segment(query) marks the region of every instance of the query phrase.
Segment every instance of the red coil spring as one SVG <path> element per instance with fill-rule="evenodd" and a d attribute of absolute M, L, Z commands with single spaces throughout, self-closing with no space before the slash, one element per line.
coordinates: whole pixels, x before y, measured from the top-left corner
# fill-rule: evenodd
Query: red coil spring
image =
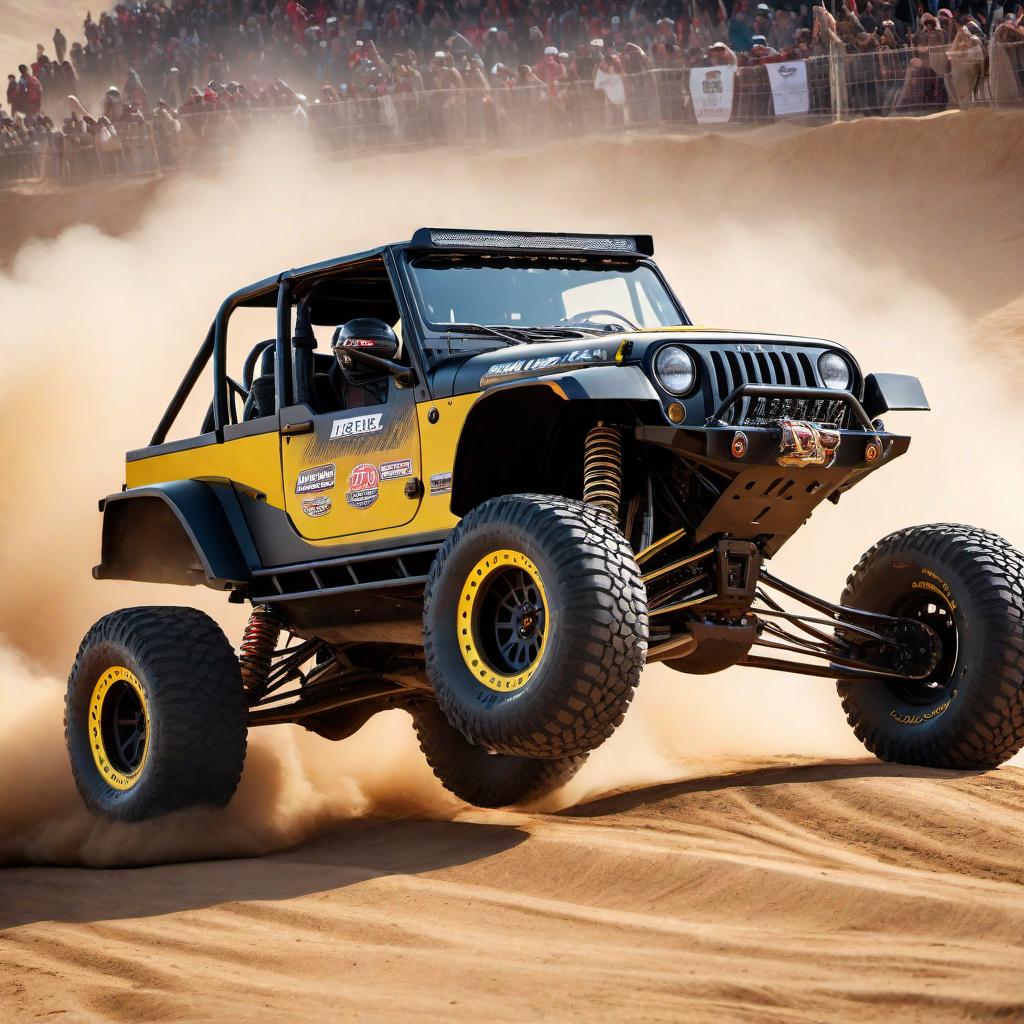
<path fill-rule="evenodd" d="M 272 655 L 276 649 L 282 628 L 281 624 L 273 614 L 264 608 L 254 608 L 249 619 L 241 642 L 239 659 L 243 684 L 246 690 L 255 694 L 261 693 L 267 684 L 272 661 Z"/>

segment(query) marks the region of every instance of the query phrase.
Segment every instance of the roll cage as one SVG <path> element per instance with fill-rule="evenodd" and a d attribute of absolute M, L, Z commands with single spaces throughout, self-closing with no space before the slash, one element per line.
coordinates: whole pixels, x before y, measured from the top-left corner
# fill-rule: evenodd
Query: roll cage
<path fill-rule="evenodd" d="M 692 322 L 653 259 L 653 244 L 650 236 L 490 232 L 473 230 L 420 228 L 408 242 L 391 244 L 283 272 L 235 291 L 223 301 L 210 328 L 149 441 L 151 448 L 163 445 L 180 412 L 211 361 L 213 366 L 212 430 L 218 443 L 224 440 L 224 428 L 235 423 L 231 393 L 234 385 L 227 374 L 227 329 L 232 313 L 241 308 L 277 308 L 276 337 L 274 349 L 275 413 L 297 402 L 292 357 L 293 308 L 298 301 L 309 298 L 317 283 L 365 262 L 382 261 L 402 325 L 404 345 L 415 379 L 415 397 L 418 402 L 433 399 L 428 372 L 431 359 L 451 352 L 447 339 L 450 333 L 430 329 L 417 306 L 408 260 L 423 253 L 443 253 L 609 257 L 642 263 L 654 273 L 677 309 L 684 325 Z"/>

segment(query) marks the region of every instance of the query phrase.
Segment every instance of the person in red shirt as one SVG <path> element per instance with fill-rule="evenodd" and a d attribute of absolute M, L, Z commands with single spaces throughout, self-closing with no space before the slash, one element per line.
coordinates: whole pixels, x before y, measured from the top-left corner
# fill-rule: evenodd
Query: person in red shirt
<path fill-rule="evenodd" d="M 533 67 L 534 74 L 546 85 L 549 95 L 554 96 L 556 92 L 556 83 L 566 77 L 566 69 L 559 59 L 557 47 L 547 46 L 544 50 L 544 55 Z"/>
<path fill-rule="evenodd" d="M 34 116 L 40 113 L 43 97 L 43 88 L 41 83 L 35 75 L 31 74 L 27 66 L 23 64 L 18 69 L 21 76 L 18 83 L 21 105 L 25 114 L 29 116 Z"/>

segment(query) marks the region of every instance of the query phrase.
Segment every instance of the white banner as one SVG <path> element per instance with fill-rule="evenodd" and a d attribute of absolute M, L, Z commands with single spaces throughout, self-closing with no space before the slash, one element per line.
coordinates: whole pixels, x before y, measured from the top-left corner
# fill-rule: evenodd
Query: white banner
<path fill-rule="evenodd" d="M 806 62 L 790 62 L 788 63 L 770 63 L 766 65 L 772 90 L 775 114 L 779 117 L 798 114 L 806 114 L 809 110 L 809 97 Z"/>
<path fill-rule="evenodd" d="M 698 123 L 722 123 L 730 120 L 732 109 L 734 87 L 735 67 L 730 65 L 716 67 L 696 68 L 690 70 L 690 91 L 694 110 Z"/>

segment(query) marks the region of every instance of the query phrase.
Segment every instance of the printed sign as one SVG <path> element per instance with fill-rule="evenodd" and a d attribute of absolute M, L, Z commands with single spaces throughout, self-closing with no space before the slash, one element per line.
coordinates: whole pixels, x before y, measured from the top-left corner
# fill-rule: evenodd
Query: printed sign
<path fill-rule="evenodd" d="M 354 416 L 333 420 L 330 438 L 335 439 L 381 431 L 382 425 L 383 413 Z"/>
<path fill-rule="evenodd" d="M 366 509 L 375 503 L 379 495 L 378 481 L 379 477 L 377 468 L 370 464 L 359 464 L 352 469 L 348 479 L 348 489 L 345 496 L 347 502 L 351 507 L 359 509 Z"/>
<path fill-rule="evenodd" d="M 304 514 L 312 518 L 318 518 L 328 514 L 331 510 L 333 504 L 331 498 L 326 495 L 321 495 L 315 497 L 303 498 L 301 502 L 301 507 Z"/>
<path fill-rule="evenodd" d="M 809 94 L 806 65 L 804 62 L 766 64 L 773 97 L 775 115 L 780 117 L 809 113 Z"/>
<path fill-rule="evenodd" d="M 451 471 L 443 473 L 437 474 L 430 476 L 430 493 L 432 496 L 446 494 L 452 492 L 452 481 L 453 475 Z"/>
<path fill-rule="evenodd" d="M 412 459 L 407 459 L 386 463 L 382 463 L 379 468 L 379 476 L 381 481 L 385 481 L 412 476 Z"/>
<path fill-rule="evenodd" d="M 691 69 L 689 82 L 692 103 L 698 123 L 723 123 L 730 121 L 732 110 L 734 89 L 735 67 L 730 66 L 712 67 Z"/>
<path fill-rule="evenodd" d="M 335 486 L 336 478 L 336 464 L 329 464 L 304 470 L 298 474 L 295 493 L 300 494 L 312 493 L 331 489 Z"/>

